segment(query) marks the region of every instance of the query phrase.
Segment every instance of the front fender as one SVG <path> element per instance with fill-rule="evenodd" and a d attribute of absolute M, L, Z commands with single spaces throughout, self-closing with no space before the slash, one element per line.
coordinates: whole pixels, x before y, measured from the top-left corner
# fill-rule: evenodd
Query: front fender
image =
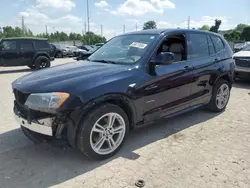
<path fill-rule="evenodd" d="M 134 123 L 137 122 L 137 117 L 135 105 L 133 101 L 127 96 L 123 94 L 117 93 L 109 93 L 111 94 L 106 94 L 97 98 L 94 99 L 86 103 L 81 107 L 74 110 L 72 112 L 68 117 L 67 126 L 67 137 L 69 142 L 72 147 L 76 147 L 76 137 L 78 128 L 81 122 L 82 121 L 83 121 L 85 116 L 89 113 L 95 108 L 105 103 L 110 103 L 117 104 L 114 102 L 118 101 L 122 102 L 127 105 L 127 106 L 131 111 L 131 116 L 132 123 L 131 127 L 134 127 Z"/>

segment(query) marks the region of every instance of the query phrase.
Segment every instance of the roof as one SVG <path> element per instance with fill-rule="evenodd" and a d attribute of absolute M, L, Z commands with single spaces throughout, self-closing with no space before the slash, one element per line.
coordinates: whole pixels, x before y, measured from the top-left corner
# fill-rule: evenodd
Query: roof
<path fill-rule="evenodd" d="M 126 33 L 123 35 L 132 34 L 153 34 L 157 35 L 162 34 L 166 34 L 170 32 L 188 32 L 203 33 L 208 33 L 216 35 L 217 35 L 221 36 L 219 34 L 207 31 L 202 30 L 188 29 L 149 29 L 147 30 L 136 31 L 134 32 Z"/>
<path fill-rule="evenodd" d="M 5 40 L 49 40 L 47 38 L 43 38 L 29 37 L 11 37 L 9 38 L 2 38 Z"/>

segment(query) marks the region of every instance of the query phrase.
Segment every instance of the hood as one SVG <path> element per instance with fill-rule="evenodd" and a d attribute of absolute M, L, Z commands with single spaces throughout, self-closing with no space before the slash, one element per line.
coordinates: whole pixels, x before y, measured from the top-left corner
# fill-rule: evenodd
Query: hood
<path fill-rule="evenodd" d="M 250 59 L 250 51 L 240 51 L 236 53 L 232 56 L 235 57 L 249 57 Z"/>
<path fill-rule="evenodd" d="M 131 66 L 125 65 L 116 65 L 112 64 L 98 63 L 86 61 L 77 61 L 79 62 L 70 63 L 53 67 L 35 72 L 24 76 L 18 79 L 12 83 L 12 87 L 26 93 L 32 93 L 59 92 L 68 92 L 72 94 L 78 95 L 79 92 L 108 83 L 112 82 L 129 77 L 129 74 L 132 74 Z"/>

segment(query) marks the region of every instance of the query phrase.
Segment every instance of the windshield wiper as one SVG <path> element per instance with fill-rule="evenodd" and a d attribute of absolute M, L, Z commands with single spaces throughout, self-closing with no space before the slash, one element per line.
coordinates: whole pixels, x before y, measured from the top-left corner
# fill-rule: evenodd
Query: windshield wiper
<path fill-rule="evenodd" d="M 96 62 L 105 63 L 112 64 L 116 64 L 118 63 L 113 61 L 107 60 L 91 60 L 89 61 Z"/>

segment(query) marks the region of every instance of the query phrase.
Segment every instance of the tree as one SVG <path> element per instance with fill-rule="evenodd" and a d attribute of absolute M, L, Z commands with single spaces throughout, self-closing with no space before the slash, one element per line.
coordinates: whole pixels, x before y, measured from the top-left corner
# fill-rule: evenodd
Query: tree
<path fill-rule="evenodd" d="M 207 31 L 211 28 L 207 25 L 203 25 L 200 29 L 199 27 L 199 30 L 207 30 Z"/>
<path fill-rule="evenodd" d="M 31 30 L 29 28 L 27 31 L 26 29 L 25 35 L 30 37 L 33 36 L 34 36 Z"/>
<path fill-rule="evenodd" d="M 145 22 L 143 26 L 143 30 L 152 29 L 156 29 L 157 27 L 156 22 L 154 21 L 147 21 L 149 22 Z"/>
<path fill-rule="evenodd" d="M 0 27 L 0 39 L 3 38 L 3 34 L 2 27 Z"/>
<path fill-rule="evenodd" d="M 213 26 L 211 26 L 210 31 L 213 32 L 218 33 L 220 25 L 221 25 L 222 21 L 221 20 L 217 20 L 216 18 L 215 23 L 215 25 Z"/>
<path fill-rule="evenodd" d="M 84 44 L 89 44 L 89 45 L 97 43 L 104 43 L 106 42 L 106 38 L 99 35 L 94 34 L 96 33 L 91 32 L 87 32 L 83 37 L 83 40 L 82 40 Z"/>
<path fill-rule="evenodd" d="M 241 34 L 241 39 L 246 41 L 250 41 L 250 26 L 248 26 L 244 28 Z"/>
<path fill-rule="evenodd" d="M 235 29 L 240 32 L 243 32 L 244 28 L 249 26 L 246 24 L 238 24 Z"/>
<path fill-rule="evenodd" d="M 224 38 L 229 41 L 236 41 L 240 40 L 241 34 L 239 31 L 235 30 L 232 31 L 232 32 L 228 34 L 228 33 L 224 35 Z"/>

